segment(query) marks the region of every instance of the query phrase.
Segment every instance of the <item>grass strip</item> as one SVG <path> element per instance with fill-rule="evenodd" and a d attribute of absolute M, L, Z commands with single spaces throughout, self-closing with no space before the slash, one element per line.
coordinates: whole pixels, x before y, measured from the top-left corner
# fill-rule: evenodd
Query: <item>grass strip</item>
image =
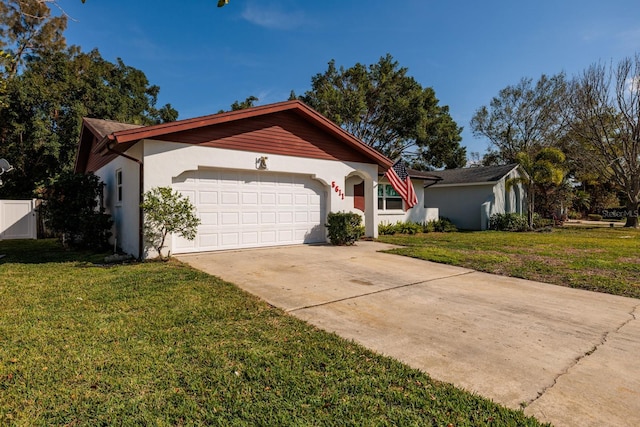
<path fill-rule="evenodd" d="M 624 228 L 605 228 L 566 227 L 554 229 L 550 232 L 527 232 L 521 233 L 489 231 L 476 232 L 434 233 L 411 235 L 380 236 L 379 241 L 405 246 L 388 252 L 431 261 L 459 266 L 485 272 L 539 281 L 553 284 L 630 297 L 640 298 L 640 230 Z"/>

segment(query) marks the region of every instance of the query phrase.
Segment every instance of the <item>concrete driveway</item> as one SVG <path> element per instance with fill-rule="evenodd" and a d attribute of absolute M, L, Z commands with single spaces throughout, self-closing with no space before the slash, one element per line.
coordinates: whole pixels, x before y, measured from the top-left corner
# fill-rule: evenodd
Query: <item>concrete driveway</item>
<path fill-rule="evenodd" d="M 355 247 L 336 247 L 325 245 L 308 245 L 187 255 L 177 257 L 196 268 L 231 282 L 297 317 L 424 371 L 432 377 L 479 394 L 512 408 L 525 407 L 525 413 L 559 426 L 640 426 L 640 300 L 602 294 L 493 275 L 379 252 L 392 246 L 374 242 L 359 242 Z"/>

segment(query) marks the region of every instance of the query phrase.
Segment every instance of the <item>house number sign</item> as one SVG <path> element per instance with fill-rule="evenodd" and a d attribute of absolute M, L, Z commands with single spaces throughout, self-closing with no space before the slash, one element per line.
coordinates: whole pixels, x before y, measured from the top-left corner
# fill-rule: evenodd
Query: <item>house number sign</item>
<path fill-rule="evenodd" d="M 343 201 L 345 197 L 343 190 L 338 186 L 337 186 L 335 181 L 332 181 L 331 185 L 335 192 L 339 194 L 339 198 L 340 196 Z"/>

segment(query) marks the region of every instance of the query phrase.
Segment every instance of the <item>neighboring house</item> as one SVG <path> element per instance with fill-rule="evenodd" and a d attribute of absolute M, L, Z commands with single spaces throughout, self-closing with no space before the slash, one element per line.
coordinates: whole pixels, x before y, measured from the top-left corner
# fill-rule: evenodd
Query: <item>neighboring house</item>
<path fill-rule="evenodd" d="M 475 167 L 437 171 L 432 173 L 443 179 L 433 185 L 425 188 L 425 204 L 430 207 L 437 208 L 441 217 L 449 218 L 459 229 L 478 230 L 486 230 L 489 225 L 489 218 L 495 213 L 526 213 L 526 196 L 524 187 L 520 184 L 512 185 L 506 185 L 509 179 L 526 176 L 526 172 L 516 164 L 501 166 Z"/>
<path fill-rule="evenodd" d="M 389 191 L 379 198 L 379 176 L 392 165 L 392 161 L 299 101 L 289 101 L 252 108 L 145 127 L 89 118 L 84 118 L 75 170 L 81 173 L 95 172 L 106 185 L 105 205 L 113 217 L 115 243 L 125 252 L 141 258 L 157 256 L 143 242 L 143 215 L 139 207 L 143 193 L 157 186 L 169 186 L 190 198 L 201 221 L 195 240 L 190 241 L 174 236 L 167 244 L 172 254 L 193 252 L 318 242 L 326 242 L 325 220 L 329 212 L 354 211 L 363 215 L 366 236 L 376 237 L 378 223 L 390 213 L 398 217 L 425 220 L 424 200 L 419 200 L 419 205 L 405 213 Z M 413 184 L 421 190 L 425 182 L 418 177 Z"/>

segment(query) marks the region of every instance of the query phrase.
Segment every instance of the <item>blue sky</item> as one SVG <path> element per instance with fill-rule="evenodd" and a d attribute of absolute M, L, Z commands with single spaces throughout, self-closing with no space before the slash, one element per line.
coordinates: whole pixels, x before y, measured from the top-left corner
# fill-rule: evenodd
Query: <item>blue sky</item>
<path fill-rule="evenodd" d="M 97 47 L 110 62 L 121 57 L 126 64 L 144 71 L 151 83 L 160 86 L 159 106 L 169 102 L 179 111 L 181 119 L 214 113 L 252 95 L 259 98 L 258 105 L 286 100 L 293 89 L 299 96 L 310 88 L 311 76 L 326 70 L 328 61 L 335 58 L 337 65 L 349 67 L 356 63 L 371 64 L 389 52 L 424 87 L 433 87 L 441 105 L 448 105 L 455 122 L 464 127 L 462 144 L 471 152 L 486 152 L 487 142 L 472 135 L 468 121 L 478 108 L 489 103 L 499 90 L 526 77 L 537 79 L 543 74 L 565 73 L 570 76 L 580 73 L 591 64 L 600 61 L 609 62 L 640 53 L 640 2 L 636 0 L 546 0 L 530 1 L 508 0 L 386 0 L 232 0 L 223 8 L 216 8 L 217 0 L 155 1 L 129 0 L 58 0 L 59 4 L 71 18 L 66 35 L 68 43 L 81 46 L 85 52 Z"/>

